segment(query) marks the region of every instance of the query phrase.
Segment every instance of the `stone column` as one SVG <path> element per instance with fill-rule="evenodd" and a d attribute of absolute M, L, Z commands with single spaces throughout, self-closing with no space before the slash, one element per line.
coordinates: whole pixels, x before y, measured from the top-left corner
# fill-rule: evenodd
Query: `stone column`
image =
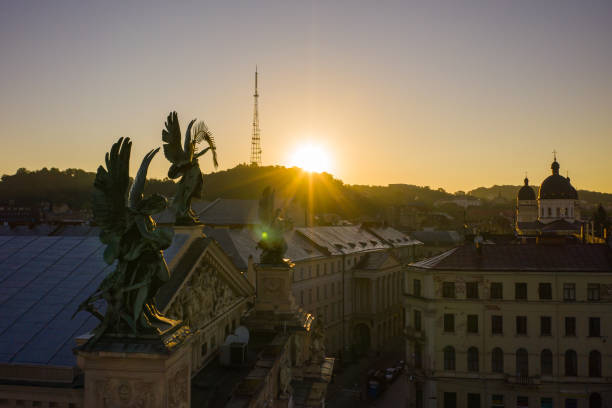
<path fill-rule="evenodd" d="M 191 350 L 189 329 L 183 325 L 169 338 L 118 338 L 108 339 L 103 336 L 94 348 L 78 347 L 75 351 L 78 365 L 83 371 L 85 376 L 84 387 L 84 406 L 90 408 L 120 408 L 137 407 L 160 408 L 189 408 L 191 404 L 190 396 L 191 364 Z"/>

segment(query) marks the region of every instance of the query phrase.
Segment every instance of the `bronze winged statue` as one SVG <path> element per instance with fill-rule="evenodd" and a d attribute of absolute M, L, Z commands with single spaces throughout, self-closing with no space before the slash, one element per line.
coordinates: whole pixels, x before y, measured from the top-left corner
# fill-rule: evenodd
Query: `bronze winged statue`
<path fill-rule="evenodd" d="M 177 112 L 171 112 L 168 116 L 165 124 L 165 128 L 162 132 L 164 155 L 172 164 L 168 172 L 168 177 L 172 179 L 181 178 L 178 184 L 178 188 L 171 206 L 175 213 L 175 225 L 194 225 L 200 222 L 191 207 L 192 198 L 201 198 L 203 178 L 199 165 L 198 158 L 211 150 L 214 167 L 218 166 L 215 141 L 205 123 L 201 121 L 194 125 L 195 119 L 190 122 L 185 133 L 183 145 L 181 147 L 181 132 Z M 198 152 L 196 146 L 202 142 L 206 142 L 209 146 Z"/>
<path fill-rule="evenodd" d="M 263 191 L 262 195 L 259 201 L 258 214 L 261 232 L 260 233 L 261 238 L 257 245 L 262 251 L 260 258 L 260 264 L 279 265 L 286 263 L 283 257 L 287 249 L 287 245 L 284 237 L 285 223 L 281 216 L 281 209 L 274 209 L 274 203 L 275 191 L 270 187 L 266 187 Z"/>
<path fill-rule="evenodd" d="M 84 301 L 76 311 L 87 310 L 101 321 L 94 331 L 94 336 L 90 343 L 94 344 L 103 334 L 124 335 L 153 335 L 160 334 L 175 326 L 177 322 L 163 317 L 155 306 L 154 297 L 161 285 L 169 279 L 169 272 L 162 250 L 168 248 L 172 242 L 174 234 L 173 229 L 157 228 L 151 215 L 164 210 L 167 206 L 166 198 L 157 193 L 145 199 L 143 193 L 149 164 L 160 149 L 152 150 L 146 154 L 130 190 L 129 165 L 132 142 L 127 138 L 120 138 L 106 155 L 105 160 L 106 168 L 99 166 L 94 183 L 93 202 L 93 220 L 101 227 L 100 240 L 107 246 L 104 252 L 104 261 L 109 264 L 116 263 L 116 267 L 101 283 L 97 291 Z M 96 307 L 101 299 L 106 302 L 106 309 L 103 313 Z"/>

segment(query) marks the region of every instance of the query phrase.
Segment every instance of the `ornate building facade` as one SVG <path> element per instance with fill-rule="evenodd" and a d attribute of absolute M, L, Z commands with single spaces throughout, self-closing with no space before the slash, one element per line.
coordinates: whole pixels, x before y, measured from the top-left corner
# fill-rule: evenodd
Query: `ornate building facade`
<path fill-rule="evenodd" d="M 558 235 L 565 236 L 579 233 L 582 225 L 578 195 L 576 189 L 571 185 L 569 177 L 560 176 L 560 166 L 555 157 L 551 167 L 552 174 L 543 181 L 536 196 L 534 189 L 529 184 L 529 180 L 525 177 L 524 184 L 517 194 L 516 217 L 516 229 L 519 235 L 524 236 Z"/>

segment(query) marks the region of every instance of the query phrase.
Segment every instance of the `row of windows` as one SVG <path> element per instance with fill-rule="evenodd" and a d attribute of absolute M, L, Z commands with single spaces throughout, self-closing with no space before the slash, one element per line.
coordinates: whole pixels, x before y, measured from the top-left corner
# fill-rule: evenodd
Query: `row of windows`
<path fill-rule="evenodd" d="M 588 337 L 601 337 L 601 319 L 598 317 L 589 317 L 588 333 Z M 552 336 L 552 317 L 548 316 L 540 316 L 540 336 Z M 491 333 L 495 335 L 499 335 L 503 334 L 503 315 L 491 315 Z M 515 335 L 527 335 L 527 316 L 515 316 Z M 466 321 L 467 333 L 479 333 L 479 315 L 467 315 Z M 577 336 L 576 327 L 576 317 L 565 317 L 565 336 Z M 455 314 L 444 314 L 444 319 L 443 326 L 444 332 L 451 333 L 455 333 Z M 421 331 L 421 318 L 420 311 L 414 311 L 414 328 Z"/>
<path fill-rule="evenodd" d="M 552 283 L 548 282 L 539 283 L 538 292 L 540 300 L 553 300 Z M 576 301 L 576 283 L 563 283 L 563 301 Z M 587 300 L 592 301 L 599 301 L 601 289 L 599 283 L 589 283 L 587 287 Z M 490 299 L 503 299 L 503 283 L 499 282 L 491 282 L 489 294 Z M 479 282 L 466 282 L 466 299 L 479 299 Z M 515 282 L 515 300 L 527 300 L 527 283 L 523 282 Z M 442 292 L 442 296 L 446 298 L 456 298 L 456 291 L 455 282 L 443 282 Z M 413 285 L 415 296 L 421 296 L 421 280 L 415 279 Z"/>
<path fill-rule="evenodd" d="M 332 282 L 331 284 L 322 285 L 315 288 L 316 300 L 317 302 L 321 300 L 323 296 L 323 300 L 327 300 L 329 296 L 330 297 L 334 298 L 334 295 L 341 296 L 342 290 L 341 283 Z M 311 305 L 313 302 L 313 288 L 308 289 L 308 297 L 309 298 L 305 299 L 305 291 L 303 290 L 300 291 L 300 303 L 302 306 L 307 305 Z M 307 303 L 304 301 L 307 300 Z"/>
<path fill-rule="evenodd" d="M 556 217 L 562 217 L 560 216 L 568 217 L 566 216 L 572 217 L 573 215 L 573 209 L 572 207 L 566 208 L 556 207 L 556 213 L 555 211 Z M 545 214 L 545 207 L 541 207 L 541 215 L 543 218 L 547 212 L 548 217 L 552 217 L 553 215 L 553 208 L 551 207 L 547 207 L 547 211 Z"/>
<path fill-rule="evenodd" d="M 336 261 L 333 261 L 318 263 L 314 265 L 305 265 L 299 266 L 299 280 L 302 280 L 314 277 L 317 277 L 328 274 L 328 272 L 332 274 L 336 272 L 340 272 L 342 269 L 342 263 L 341 259 Z M 361 258 L 359 255 L 354 257 L 346 257 L 346 266 L 349 267 L 353 266 L 358 263 Z M 294 275 L 294 280 L 298 280 L 295 274 Z"/>
<path fill-rule="evenodd" d="M 457 393 L 453 392 L 444 392 L 443 396 L 444 408 L 457 408 Z M 467 393 L 467 408 L 481 408 L 481 396 L 477 393 Z M 591 393 L 589 396 L 589 408 L 602 408 L 602 396 L 598 393 Z M 491 396 L 491 406 L 496 407 L 504 407 L 504 395 L 500 394 Z M 529 407 L 529 396 L 516 396 L 516 407 L 520 408 Z M 540 407 L 553 407 L 553 397 L 539 397 Z M 565 398 L 564 407 L 567 408 L 577 408 L 578 404 L 578 400 L 575 398 Z M 537 399 L 535 403 L 537 404 Z"/>
<path fill-rule="evenodd" d="M 516 371 L 517 375 L 525 377 L 529 376 L 529 359 L 527 350 L 523 348 L 517 350 L 515 354 L 516 362 Z M 565 352 L 565 365 L 564 376 L 578 376 L 578 368 L 577 355 L 576 351 L 570 349 Z M 601 352 L 594 350 L 589 353 L 589 377 L 601 377 L 602 368 Z M 548 349 L 544 349 L 540 354 L 540 375 L 553 375 L 553 355 L 552 351 Z M 491 371 L 495 373 L 504 373 L 504 354 L 501 348 L 494 348 L 491 353 Z M 480 371 L 479 364 L 479 351 L 477 347 L 470 347 L 467 351 L 467 371 L 476 372 Z M 455 350 L 453 346 L 448 346 L 443 349 L 444 359 L 444 370 L 455 371 Z"/>

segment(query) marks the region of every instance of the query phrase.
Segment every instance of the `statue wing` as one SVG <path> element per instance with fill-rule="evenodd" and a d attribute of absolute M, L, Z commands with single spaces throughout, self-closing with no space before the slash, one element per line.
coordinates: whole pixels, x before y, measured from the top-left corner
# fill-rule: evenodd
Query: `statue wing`
<path fill-rule="evenodd" d="M 184 147 L 183 147 L 185 154 L 186 158 L 191 162 L 191 161 L 193 157 L 194 150 L 194 146 L 192 142 L 191 131 L 192 127 L 196 120 L 197 119 L 193 119 L 189 124 L 184 137 Z"/>
<path fill-rule="evenodd" d="M 93 202 L 93 219 L 101 227 L 100 240 L 107 245 L 104 255 L 105 261 L 110 264 L 118 257 L 121 239 L 127 227 L 128 217 L 126 206 L 129 183 L 129 165 L 132 142 L 127 138 L 120 138 L 105 156 L 106 168 L 99 166 L 94 183 Z"/>
<path fill-rule="evenodd" d="M 148 152 L 143 159 L 140 167 L 134 180 L 129 196 L 129 204 L 130 208 L 136 209 L 142 200 L 143 199 L 144 189 L 148 168 L 152 160 L 157 153 L 161 149 L 157 148 Z"/>
<path fill-rule="evenodd" d="M 165 157 L 173 164 L 178 164 L 189 159 L 186 154 L 181 145 L 181 133 L 177 113 L 174 111 L 169 114 L 165 124 L 165 128 L 162 132 L 162 139 L 164 143 L 163 148 Z"/>

